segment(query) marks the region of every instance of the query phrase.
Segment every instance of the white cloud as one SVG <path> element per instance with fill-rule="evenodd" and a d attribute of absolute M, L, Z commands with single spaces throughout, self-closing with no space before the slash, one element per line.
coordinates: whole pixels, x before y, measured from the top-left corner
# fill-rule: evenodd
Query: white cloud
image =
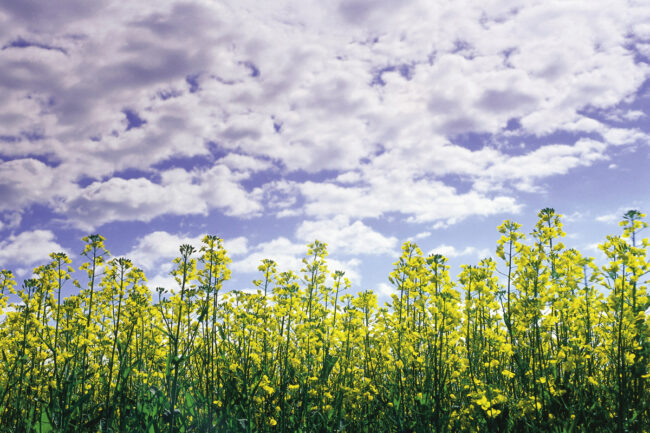
<path fill-rule="evenodd" d="M 104 182 L 94 182 L 73 196 L 57 204 L 58 210 L 80 228 L 91 229 L 113 221 L 148 221 L 160 215 L 171 214 L 181 215 L 194 214 L 206 215 L 210 209 L 219 209 L 227 215 L 247 217 L 259 214 L 262 208 L 258 201 L 238 183 L 248 175 L 235 174 L 223 165 L 217 165 L 205 171 L 196 170 L 189 172 L 183 169 L 171 169 L 161 173 L 161 182 L 157 183 L 143 177 L 128 179 L 114 177 Z"/>
<path fill-rule="evenodd" d="M 478 192 L 458 193 L 454 188 L 437 181 L 417 180 L 408 177 L 393 179 L 386 175 L 378 175 L 371 185 L 345 188 L 331 183 L 318 183 L 308 182 L 300 185 L 301 191 L 306 200 L 305 210 L 308 215 L 321 218 L 337 215 L 344 215 L 350 217 L 378 217 L 390 212 L 397 211 L 407 216 L 411 222 L 434 222 L 440 220 L 456 222 L 471 215 L 488 215 L 504 212 L 517 213 L 520 207 L 512 197 L 503 196 L 489 197 Z"/>
<path fill-rule="evenodd" d="M 470 246 L 464 248 L 460 250 L 451 245 L 443 244 L 434 248 L 426 254 L 428 255 L 433 254 L 440 254 L 448 258 L 455 258 L 463 256 L 473 256 L 479 259 L 485 258 L 491 256 L 489 249 L 477 249 L 476 247 Z"/>
<path fill-rule="evenodd" d="M 262 160 L 245 155 L 231 153 L 219 160 L 219 162 L 233 171 L 255 172 L 270 169 L 273 165 L 268 161 Z"/>
<path fill-rule="evenodd" d="M 349 171 L 341 174 L 337 176 L 336 181 L 340 183 L 347 184 L 353 184 L 361 180 L 361 176 L 359 172 L 355 171 Z"/>
<path fill-rule="evenodd" d="M 0 242 L 0 262 L 5 264 L 10 263 L 23 265 L 38 264 L 44 264 L 49 261 L 49 253 L 64 252 L 70 257 L 70 252 L 59 244 L 54 233 L 48 230 L 34 230 L 32 231 L 25 231 L 18 234 L 9 236 L 6 240 Z"/>
<path fill-rule="evenodd" d="M 155 271 L 159 267 L 163 265 L 171 269 L 171 263 L 173 259 L 179 256 L 179 250 L 181 245 L 186 244 L 192 245 L 197 251 L 201 248 L 203 235 L 193 236 L 174 234 L 163 231 L 155 231 L 139 238 L 134 246 L 125 256 L 133 260 L 135 265 L 147 270 Z M 248 250 L 248 242 L 246 238 L 242 237 L 227 239 L 223 241 L 227 254 L 231 257 L 246 254 Z"/>
<path fill-rule="evenodd" d="M 646 116 L 645 112 L 638 110 L 632 110 L 614 109 L 609 111 L 606 115 L 606 117 L 608 120 L 620 122 L 629 121 L 634 121 L 642 118 Z M 650 44 L 647 45 L 650 47 Z"/>
<path fill-rule="evenodd" d="M 602 132 L 603 137 L 608 143 L 619 146 L 629 144 L 633 144 L 639 141 L 644 139 L 648 140 L 648 135 L 636 129 L 614 128 L 609 128 Z"/>
<path fill-rule="evenodd" d="M 284 237 L 279 237 L 270 241 L 261 243 L 252 247 L 249 255 L 237 261 L 233 261 L 231 268 L 233 271 L 251 273 L 255 273 L 260 265 L 262 260 L 267 259 L 273 260 L 277 263 L 279 272 L 291 270 L 297 273 L 302 267 L 301 259 L 307 250 L 305 245 L 295 243 Z"/>
<path fill-rule="evenodd" d="M 331 219 L 311 221 L 304 221 L 297 227 L 296 238 L 306 242 L 312 242 L 317 239 L 326 243 L 330 252 L 345 255 L 380 254 L 394 254 L 398 238 L 385 236 L 359 221 L 350 222 L 349 218 L 343 215 L 338 215 Z"/>
<path fill-rule="evenodd" d="M 6 212 L 1 216 L 2 220 L 0 220 L 0 230 L 7 229 L 13 229 L 17 228 L 20 224 L 22 220 L 22 216 L 20 212 L 15 211 L 13 212 Z"/>
<path fill-rule="evenodd" d="M 66 188 L 70 186 L 65 177 L 59 177 L 56 170 L 42 162 L 32 158 L 24 158 L 0 162 L 0 192 L 3 198 L 0 202 L 0 210 L 20 210 L 36 202 L 47 202 L 66 192 Z"/>
<path fill-rule="evenodd" d="M 179 256 L 179 249 L 182 244 L 188 244 L 192 245 L 197 249 L 200 245 L 201 236 L 191 237 L 177 235 L 163 231 L 155 231 L 144 236 L 138 239 L 135 245 L 125 256 L 131 259 L 135 265 L 144 269 L 153 271 L 164 262 L 170 267 L 173 259 Z"/>
<path fill-rule="evenodd" d="M 145 178 L 126 179 L 118 178 L 112 178 L 105 182 L 94 182 L 83 190 L 62 209 L 67 215 L 71 219 L 81 228 L 92 229 L 109 222 L 134 220 L 149 221 L 157 216 L 168 213 L 177 214 L 207 214 L 207 207 L 205 203 L 200 197 L 200 189 L 193 185 L 172 185 L 164 186 L 153 182 Z"/>
<path fill-rule="evenodd" d="M 139 238 L 133 248 L 124 255 L 133 261 L 134 265 L 143 269 L 148 276 L 148 286 L 154 295 L 156 287 L 163 287 L 169 290 L 177 288 L 177 283 L 170 274 L 173 268 L 173 260 L 180 255 L 180 246 L 184 244 L 192 245 L 197 251 L 193 257 L 199 258 L 203 235 L 191 236 L 160 231 L 155 231 Z M 228 256 L 232 259 L 248 253 L 248 242 L 245 236 L 222 240 Z"/>
<path fill-rule="evenodd" d="M 239 256 L 247 253 L 249 249 L 248 244 L 248 239 L 240 235 L 239 237 L 227 239 L 224 240 L 224 247 L 230 257 Z"/>
<path fill-rule="evenodd" d="M 300 270 L 304 267 L 302 260 L 305 256 L 307 252 L 307 245 L 302 243 L 296 243 L 284 237 L 279 237 L 272 240 L 260 243 L 249 248 L 250 254 L 242 259 L 234 260 L 231 266 L 232 272 L 247 273 L 257 273 L 263 259 L 270 259 L 276 262 L 277 266 L 278 272 L 282 272 L 290 270 L 301 276 Z M 353 283 L 357 285 L 361 283 L 361 276 L 359 268 L 362 262 L 357 258 L 351 258 L 343 260 L 328 256 L 326 260 L 330 272 L 341 270 L 345 272 L 345 276 Z"/>
<path fill-rule="evenodd" d="M 157 288 L 163 288 L 169 291 L 173 290 L 178 291 L 178 283 L 173 276 L 172 276 L 167 272 L 163 274 L 157 274 L 152 277 L 150 276 L 147 277 L 147 286 L 151 293 L 153 298 L 153 302 L 158 302 Z"/>
<path fill-rule="evenodd" d="M 583 220 L 587 217 L 588 213 L 589 212 L 581 211 L 575 211 L 570 214 L 563 215 L 563 221 L 570 223 L 574 223 Z"/>
<path fill-rule="evenodd" d="M 577 167 L 590 165 L 597 161 L 605 159 L 604 152 L 607 145 L 601 142 L 587 139 L 581 139 L 572 146 L 560 144 L 547 145 L 524 155 L 508 157 L 496 161 L 487 167 L 485 171 L 478 175 L 479 179 L 494 183 L 499 183 L 508 180 L 515 181 L 514 186 L 523 190 L 534 190 L 534 180 L 558 174 L 565 174 L 570 170 Z"/>
<path fill-rule="evenodd" d="M 607 224 L 614 226 L 617 226 L 619 222 L 623 220 L 623 215 L 630 210 L 639 209 L 639 205 L 631 205 L 627 206 L 621 206 L 617 208 L 614 212 L 599 215 L 595 217 L 595 221 Z"/>
<path fill-rule="evenodd" d="M 377 287 L 374 291 L 378 297 L 379 305 L 383 302 L 391 302 L 391 294 L 394 294 L 396 291 L 395 287 L 386 283 L 379 283 Z"/>
<path fill-rule="evenodd" d="M 608 260 L 607 256 L 599 247 L 600 243 L 592 243 L 587 245 L 586 245 L 581 249 L 585 254 L 585 256 L 589 257 L 589 253 L 594 258 L 595 264 L 599 266 L 603 266 Z"/>
<path fill-rule="evenodd" d="M 595 220 L 602 223 L 610 224 L 614 224 L 621 220 L 621 215 L 616 213 L 611 213 L 602 215 L 596 217 Z"/>
<path fill-rule="evenodd" d="M 262 187 L 258 188 L 254 191 L 254 194 L 261 196 L 266 205 L 268 211 L 278 211 L 278 217 L 285 213 L 287 217 L 299 210 L 296 209 L 291 209 L 297 202 L 299 194 L 299 190 L 296 183 L 282 180 L 265 183 Z"/>
<path fill-rule="evenodd" d="M 370 236 L 366 225 L 356 220 L 399 211 L 406 220 L 442 227 L 472 215 L 515 213 L 522 208 L 517 194 L 542 190 L 544 180 L 608 158 L 609 145 L 630 145 L 648 137 L 625 122 L 639 121 L 645 113 L 625 108 L 650 75 L 647 63 L 634 61 L 636 53 L 647 54 L 648 8 L 641 2 L 626 2 L 616 9 L 604 0 L 561 2 L 490 1 L 479 4 L 465 0 L 436 4 L 426 1 L 287 1 L 279 5 L 260 5 L 257 1 L 131 3 L 107 1 L 91 5 L 65 0 L 59 6 L 7 3 L 0 6 L 0 38 L 7 48 L 0 51 L 1 155 L 9 160 L 0 163 L 1 210 L 23 211 L 35 203 L 51 207 L 78 228 L 90 229 L 112 221 L 149 221 L 161 215 L 207 215 L 214 211 L 240 218 L 272 213 L 281 218 L 304 215 L 316 220 L 342 214 L 358 236 Z M 520 149 L 496 145 L 502 138 L 542 136 L 560 131 L 601 137 Z M 461 144 L 469 132 L 488 134 L 482 148 L 473 151 Z M 512 119 L 521 126 L 514 131 L 504 130 Z M 387 250 L 385 235 L 372 238 Z M 201 168 L 189 168 L 199 160 Z"/>
<path fill-rule="evenodd" d="M 616 222 L 620 219 L 620 215 L 619 215 L 611 213 L 609 214 L 601 215 L 596 217 L 596 221 L 603 223 L 612 224 Z"/>
<path fill-rule="evenodd" d="M 418 233 L 414 236 L 413 235 L 413 239 L 422 239 L 430 237 L 432 234 L 431 232 L 427 231 Z"/>

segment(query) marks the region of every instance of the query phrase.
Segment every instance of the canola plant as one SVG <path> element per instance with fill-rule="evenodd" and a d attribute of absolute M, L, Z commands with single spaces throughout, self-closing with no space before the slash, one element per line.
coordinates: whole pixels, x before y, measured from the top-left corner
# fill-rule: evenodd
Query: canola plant
<path fill-rule="evenodd" d="M 309 245 L 300 271 L 280 271 L 272 260 L 262 260 L 256 293 L 223 290 L 230 260 L 218 236 L 205 236 L 199 249 L 182 244 L 172 272 L 177 287 L 149 288 L 144 273 L 126 258 L 111 258 L 100 235 L 84 237 L 83 264 L 76 272 L 66 254 L 52 253 L 50 262 L 36 268 L 32 277 L 18 285 L 10 271 L 3 269 L 0 278 L 0 432 L 144 432 L 148 433 L 235 432 L 635 432 L 650 431 L 650 348 L 647 239 L 640 239 L 645 215 L 633 210 L 624 215 L 619 236 L 610 236 L 599 246 L 608 261 L 597 267 L 594 260 L 564 246 L 561 218 L 553 209 L 543 209 L 531 234 L 525 235 L 519 224 L 507 220 L 500 226 L 495 258 L 465 266 L 453 281 L 446 258 L 438 254 L 425 256 L 415 243 L 406 241 L 389 277 L 394 289 L 390 302 L 380 306 L 372 290 L 353 294 L 343 272 L 328 270 L 326 244 L 317 241 Z M 63 297 L 74 286 L 76 295 Z"/>

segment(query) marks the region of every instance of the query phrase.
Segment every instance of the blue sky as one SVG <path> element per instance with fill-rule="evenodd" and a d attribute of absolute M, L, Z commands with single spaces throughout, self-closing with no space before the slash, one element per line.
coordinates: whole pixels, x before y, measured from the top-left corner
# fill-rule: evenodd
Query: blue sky
<path fill-rule="evenodd" d="M 180 243 L 195 243 L 205 232 L 223 237 L 233 260 L 231 289 L 249 287 L 261 258 L 276 259 L 281 269 L 299 270 L 306 244 L 316 238 L 329 243 L 331 270 L 344 269 L 356 288 L 386 290 L 387 276 L 404 240 L 415 240 L 424 252 L 446 253 L 454 267 L 494 253 L 498 225 L 505 219 L 517 220 L 530 232 L 538 209 L 552 207 L 565 216 L 566 244 L 597 257 L 597 243 L 618 230 L 616 223 L 628 208 L 650 211 L 650 81 L 650 3 L 642 1 L 403 1 L 383 0 L 289 1 L 61 1 L 0 0 L 0 265 L 25 277 L 53 251 L 65 251 L 78 258 L 82 235 L 102 233 L 112 254 L 128 256 L 146 271 L 152 286 L 173 284 L 167 273 Z"/>

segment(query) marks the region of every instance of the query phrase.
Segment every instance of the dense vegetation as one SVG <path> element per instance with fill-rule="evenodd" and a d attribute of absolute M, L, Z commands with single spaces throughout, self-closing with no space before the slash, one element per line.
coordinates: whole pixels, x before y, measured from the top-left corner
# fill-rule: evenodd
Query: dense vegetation
<path fill-rule="evenodd" d="M 406 242 L 389 278 L 395 289 L 390 303 L 380 307 L 372 290 L 353 294 L 343 272 L 328 271 L 326 245 L 317 241 L 309 246 L 300 272 L 279 272 L 273 260 L 262 261 L 256 294 L 221 289 L 229 276 L 227 255 L 219 238 L 206 235 L 200 248 L 182 245 L 173 272 L 178 287 L 149 290 L 144 273 L 126 258 L 111 258 L 100 235 L 84 237 L 82 282 L 78 282 L 66 254 L 52 253 L 50 262 L 35 269 L 33 277 L 17 285 L 11 272 L 3 269 L 0 279 L 0 346 L 0 429 L 4 432 L 357 432 L 646 431 L 650 430 L 648 282 L 648 242 L 637 235 L 647 225 L 637 210 L 624 214 L 621 236 L 608 236 L 600 248 L 609 260 L 602 266 L 563 245 L 560 215 L 545 208 L 531 234 L 525 237 L 517 223 L 506 221 L 500 226 L 496 257 L 463 267 L 455 282 L 451 279 L 445 257 L 436 254 L 425 257 L 415 244 Z M 60 291 L 73 283 L 79 294 L 63 298 Z"/>

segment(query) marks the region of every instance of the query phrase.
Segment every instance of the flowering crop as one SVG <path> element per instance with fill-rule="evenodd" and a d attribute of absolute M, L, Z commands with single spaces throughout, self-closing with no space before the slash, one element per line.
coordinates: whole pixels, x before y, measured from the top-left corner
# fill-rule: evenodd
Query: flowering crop
<path fill-rule="evenodd" d="M 464 266 L 456 280 L 452 280 L 446 258 L 437 253 L 426 257 L 414 242 L 405 243 L 389 277 L 394 289 L 389 302 L 381 306 L 372 290 L 352 294 L 345 273 L 328 269 L 326 244 L 316 241 L 309 245 L 301 270 L 280 272 L 273 260 L 262 260 L 255 293 L 222 290 L 230 275 L 228 254 L 217 236 L 205 236 L 199 249 L 183 244 L 172 271 L 177 286 L 150 290 L 144 273 L 126 258 L 112 258 L 99 234 L 84 238 L 82 284 L 64 253 L 52 253 L 50 262 L 36 268 L 33 277 L 17 284 L 10 270 L 0 272 L 0 432 L 277 432 L 501 432 L 578 431 L 611 432 L 650 430 L 650 333 L 648 285 L 648 240 L 640 238 L 645 215 L 631 210 L 623 216 L 621 236 L 609 236 L 600 247 L 608 260 L 600 267 L 576 250 L 564 247 L 561 216 L 546 208 L 528 237 L 516 222 L 506 221 L 500 226 L 495 258 Z M 75 286 L 77 295 L 62 297 L 66 286 Z"/>

